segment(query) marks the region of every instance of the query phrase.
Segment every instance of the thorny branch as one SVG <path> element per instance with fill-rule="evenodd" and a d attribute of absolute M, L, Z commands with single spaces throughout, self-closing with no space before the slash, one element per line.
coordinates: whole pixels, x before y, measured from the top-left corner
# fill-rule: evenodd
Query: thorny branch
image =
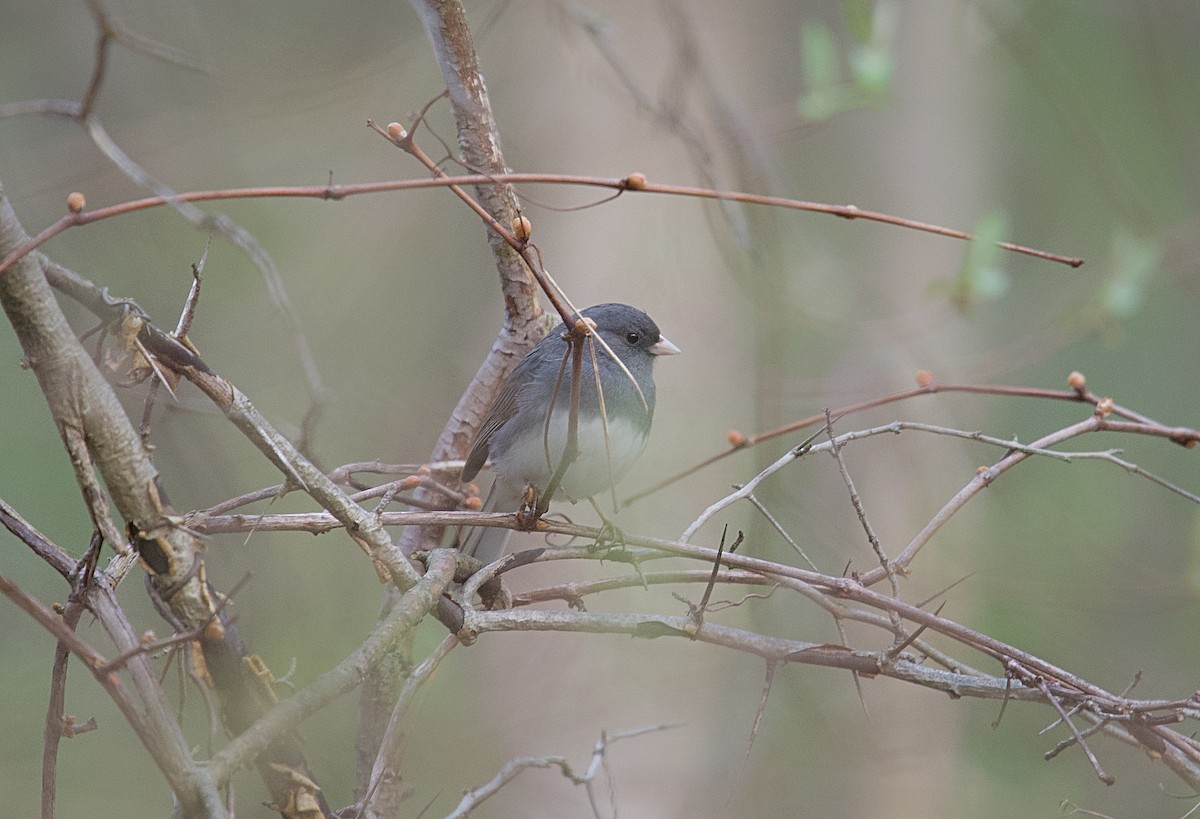
<path fill-rule="evenodd" d="M 542 768 L 555 768 L 573 784 L 585 786 L 594 815 L 600 817 L 599 805 L 594 789 L 598 777 L 605 768 L 605 759 L 609 746 L 617 741 L 677 727 L 673 725 L 654 725 L 615 732 L 605 732 L 595 744 L 590 762 L 586 770 L 578 772 L 564 756 L 519 757 L 508 761 L 490 781 L 465 793 L 456 808 L 446 816 L 462 819 L 472 813 L 477 807 L 526 770 Z M 610 801 L 614 797 L 610 789 Z M 614 816 L 617 808 L 613 804 Z"/>
<path fill-rule="evenodd" d="M 162 203 L 171 205 L 184 219 L 200 230 L 222 236 L 246 255 L 259 271 L 275 306 L 287 324 L 306 377 L 312 403 L 302 423 L 301 451 L 307 451 L 314 426 L 329 396 L 319 372 L 300 317 L 284 284 L 284 279 L 273 258 L 250 232 L 223 214 L 207 214 L 159 180 L 126 153 L 107 131 L 95 110 L 107 71 L 109 51 L 116 43 L 137 54 L 188 70 L 200 71 L 204 68 L 181 52 L 167 45 L 146 39 L 128 28 L 97 0 L 88 0 L 87 5 L 100 32 L 90 80 L 81 101 L 49 99 L 0 104 L 0 118 L 27 115 L 61 116 L 75 121 L 85 130 L 98 150 L 131 181 L 154 194 Z"/>
<path fill-rule="evenodd" d="M 689 615 L 592 615 L 585 612 L 480 612 L 466 602 L 465 622 L 458 639 L 469 643 L 488 630 L 533 629 L 629 633 L 640 637 L 688 636 L 761 656 L 770 662 L 815 664 L 851 669 L 858 677 L 891 676 L 958 695 L 1060 702 L 1080 709 L 1108 733 L 1133 744 L 1152 745 L 1185 780 L 1200 782 L 1200 747 L 1166 724 L 1200 713 L 1200 703 L 1138 701 L 1108 692 L 1067 671 L 900 599 L 898 586 L 887 596 L 870 590 L 868 585 L 890 575 L 884 567 L 847 578 L 692 545 L 702 524 L 735 500 L 748 498 L 755 485 L 805 454 L 826 451 L 840 456 L 842 449 L 884 434 L 915 432 L 961 438 L 1005 451 L 995 466 L 981 471 L 934 518 L 943 523 L 978 490 L 980 480 L 990 483 L 1027 458 L 1037 457 L 1065 461 L 1101 460 L 1128 469 L 1115 450 L 1067 452 L 1054 448 L 1065 441 L 1089 433 L 1112 429 L 1104 414 L 1096 411 L 1083 420 L 1029 443 L 908 421 L 830 435 L 830 441 L 799 444 L 724 500 L 703 512 L 676 543 L 627 535 L 623 550 L 602 555 L 606 559 L 641 563 L 672 555 L 724 566 L 715 575 L 708 569 L 645 573 L 531 591 L 516 597 L 517 606 L 558 598 L 582 611 L 584 597 L 621 588 L 689 582 L 778 586 L 795 591 L 825 609 L 838 621 L 851 618 L 892 633 L 893 647 L 884 652 L 856 650 L 852 647 L 781 641 L 762 635 L 723 628 Z M 383 513 L 383 524 L 430 522 L 516 526 L 511 515 L 420 511 Z M 1005 669 L 1001 676 L 978 671 L 935 648 L 921 633 L 934 631 L 982 654 Z M 1141 420 L 1122 423 L 1122 430 L 1184 442 L 1197 439 L 1195 430 L 1167 426 L 1128 410 L 1122 412 Z M 245 515 L 241 526 L 317 530 L 325 525 L 313 515 Z M 598 557 L 585 548 L 552 548 L 511 564 Z M 543 519 L 538 531 L 596 538 L 599 530 Z M 199 514 L 190 522 L 199 528 L 238 529 L 235 517 Z M 911 548 L 886 563 L 895 571 L 910 571 L 918 550 Z M 1177 493 L 1197 501 L 1193 493 L 1180 489 Z M 1060 397 L 1044 392 L 1035 396 L 1043 399 Z M 929 660 L 943 668 L 927 667 Z"/>
<path fill-rule="evenodd" d="M 1106 460 L 1197 503 L 1199 497 L 1117 457 L 1115 450 L 1066 454 L 1051 447 L 1088 432 L 1105 431 L 1161 436 L 1189 447 L 1200 441 L 1196 430 L 1162 425 L 1076 386 L 1070 394 L 1020 388 L 930 384 L 841 411 L 837 415 L 918 395 L 954 390 L 1078 401 L 1097 407 L 1092 417 L 1026 445 L 973 433 L 904 422 L 835 436 L 826 412 L 828 443 L 797 446 L 754 479 L 700 515 L 677 542 L 630 537 L 621 557 L 639 567 L 637 575 L 537 590 L 518 598 L 518 604 L 557 598 L 581 606 L 583 597 L 626 586 L 708 581 L 705 604 L 717 584 L 752 584 L 795 591 L 840 620 L 855 619 L 892 632 L 896 641 L 887 652 L 785 640 L 714 624 L 701 617 L 542 611 L 480 611 L 464 600 L 464 626 L 410 678 L 414 687 L 424 681 L 457 640 L 468 642 L 489 631 L 529 629 L 628 634 L 645 638 L 680 635 L 766 658 L 771 674 L 778 664 L 801 663 L 850 669 L 857 679 L 887 675 L 958 695 L 1049 702 L 1105 782 L 1111 782 L 1085 740 L 1100 730 L 1163 756 L 1188 782 L 1200 782 L 1200 746 L 1166 725 L 1200 715 L 1198 700 L 1135 700 L 1110 693 L 1060 668 L 900 599 L 898 585 L 888 597 L 868 588 L 886 576 L 895 584 L 942 524 L 984 487 L 1032 456 Z M 371 661 L 425 614 L 446 585 L 453 570 L 451 556 L 433 553 L 423 579 L 391 547 L 381 526 L 460 522 L 512 526 L 511 517 L 435 511 L 365 514 L 356 502 L 380 494 L 420 509 L 423 499 L 397 493 L 417 485 L 462 501 L 427 472 L 414 483 L 365 488 L 349 498 L 335 481 L 320 473 L 259 417 L 247 399 L 176 340 L 145 322 L 136 343 L 165 385 L 164 370 L 184 375 L 214 399 L 284 473 L 288 481 L 192 515 L 185 524 L 201 531 L 241 531 L 270 528 L 317 531 L 340 524 L 371 544 L 373 556 L 388 564 L 400 586 L 411 588 L 408 607 L 391 613 L 392 631 L 378 632 L 337 669 L 262 718 L 210 762 L 207 769 L 219 784 L 308 714 L 360 680 Z M 503 166 L 450 179 L 414 144 L 410 133 L 380 132 L 427 165 L 435 179 L 352 185 L 212 191 L 177 194 L 156 183 L 121 152 L 93 114 L 111 41 L 171 60 L 163 48 L 140 41 L 107 17 L 97 2 L 88 2 L 101 28 L 94 73 L 81 102 L 39 101 L 1 106 L 0 116 L 28 113 L 56 114 L 79 120 L 108 158 L 159 196 L 89 212 L 82 206 L 12 252 L 0 264 L 1 274 L 64 229 L 166 203 L 209 228 L 215 220 L 189 208 L 193 202 L 245 197 L 307 196 L 336 200 L 350 195 L 442 185 L 451 187 L 525 263 L 568 322 L 577 312 L 549 277 L 528 240 L 466 194 L 462 186 L 498 187 L 500 182 L 592 185 L 624 192 L 658 193 L 766 205 L 883 222 L 966 240 L 968 233 L 855 208 L 725 191 L 650 184 L 640 173 L 614 179 L 507 173 Z M 737 500 L 755 501 L 754 486 L 808 453 L 827 450 L 836 457 L 866 532 L 881 560 L 877 570 L 846 578 L 690 544 L 704 524 Z M 840 452 L 844 446 L 874 435 L 909 430 L 968 438 L 1006 449 L 1006 454 L 957 493 L 896 558 L 888 559 L 871 529 Z M 142 734 L 145 716 L 113 683 L 127 661 L 141 660 L 146 649 L 130 646 L 109 662 L 71 633 L 78 609 L 62 619 L 3 577 L 0 589 L 85 663 Z M 663 726 L 602 737 L 586 774 L 576 774 L 562 758 L 515 760 L 490 783 L 465 796 L 457 811 L 467 813 L 525 767 L 552 765 L 586 786 L 598 814 L 592 787 L 609 742 Z M 223 513 L 292 488 L 293 484 L 306 489 L 333 513 L 234 516 Z M 941 634 L 1001 665 L 1003 676 L 987 675 L 943 654 L 921 637 L 925 631 Z M 642 573 L 639 562 L 669 555 L 706 561 L 712 569 Z M 731 439 L 731 448 L 694 468 L 698 469 L 729 453 L 817 423 L 816 417 L 750 438 Z M 597 530 L 543 520 L 538 529 L 590 538 Z M 91 508 L 98 525 L 116 546 L 123 541 L 97 501 Z M 1083 261 L 1007 243 L 1002 248 L 1076 266 Z M 560 549 L 537 555 L 536 561 L 590 558 L 586 550 Z M 266 254 L 226 224 L 226 233 L 260 262 Z M 390 770 L 388 758 L 381 750 L 374 785 Z M 104 294 L 104 306 L 129 313 L 129 304 L 111 302 Z M 65 562 L 50 549 L 42 556 L 57 567 Z M 1082 732 L 1071 720 L 1075 715 L 1094 724 Z M 397 720 L 412 694 L 407 692 L 393 712 Z M 52 265 L 39 257 L 51 282 L 57 279 Z M 306 343 L 297 335 L 303 361 L 310 363 Z M 314 369 L 308 373 L 318 395 L 322 390 Z M 61 275 L 56 284 L 67 293 L 72 285 Z M 281 304 L 298 329 L 285 295 Z M 195 636 L 195 632 L 167 640 L 167 644 Z M 187 332 L 183 318 L 175 336 Z M 433 471 L 454 465 L 444 460 Z"/>

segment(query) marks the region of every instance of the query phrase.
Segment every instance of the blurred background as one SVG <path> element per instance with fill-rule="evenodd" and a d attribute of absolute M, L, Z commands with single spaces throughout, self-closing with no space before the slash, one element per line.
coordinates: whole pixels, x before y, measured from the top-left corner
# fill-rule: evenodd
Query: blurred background
<path fill-rule="evenodd" d="M 911 386 L 920 367 L 944 381 L 1064 388 L 1071 369 L 1086 373 L 1089 387 L 1165 423 L 1199 426 L 1200 190 L 1200 6 L 1190 2 L 593 2 L 473 2 L 469 11 L 508 161 L 514 170 L 647 178 L 860 206 L 1085 258 L 1079 269 L 865 221 L 645 195 L 575 211 L 604 192 L 548 186 L 520 191 L 546 265 L 578 305 L 627 300 L 647 310 L 685 354 L 659 364 L 657 423 L 646 454 L 621 487 L 629 494 L 724 448 L 729 428 L 748 433 Z M 796 666 L 779 669 L 755 746 L 746 751 L 765 672 L 755 659 L 684 641 L 521 633 L 492 635 L 452 654 L 419 697 L 407 724 L 408 815 L 440 815 L 513 756 L 561 754 L 584 766 L 599 732 L 667 722 L 682 726 L 614 745 L 609 756 L 622 816 L 1053 817 L 1077 807 L 1116 817 L 1179 817 L 1192 806 L 1184 783 L 1141 753 L 1102 739 L 1094 747 L 1118 784 L 1106 789 L 1077 750 L 1041 759 L 1065 735 L 1046 706 L 1011 705 L 995 730 L 998 702 L 961 701 L 884 679 L 862 681 L 862 703 L 847 673 Z M 174 190 L 420 178 L 422 169 L 363 125 L 409 119 L 443 87 L 416 16 L 406 3 L 256 3 L 112 0 L 104 5 L 132 31 L 184 53 L 202 72 L 114 48 L 96 110 L 121 148 Z M 1200 521 L 1197 506 L 1103 462 L 1038 460 L 1009 473 L 952 520 L 918 558 L 903 593 L 916 602 L 960 579 L 943 613 L 1120 692 L 1141 672 L 1140 697 L 1184 698 L 1197 688 Z M 275 260 L 331 398 L 314 433 L 321 463 L 423 461 L 499 328 L 503 307 L 482 225 L 448 192 L 434 190 L 345 199 L 223 202 L 206 208 L 244 225 Z M 234 605 L 244 638 L 273 670 L 301 687 L 349 653 L 373 624 L 381 594 L 370 565 L 345 537 L 213 536 L 208 548 L 210 578 L 224 591 L 251 572 Z M 192 339 L 208 363 L 239 386 L 286 433 L 297 434 L 312 397 L 291 331 L 249 258 L 221 238 L 213 239 Z M 0 495 L 57 542 L 79 555 L 91 534 L 66 456 L 11 331 L 0 331 Z M 69 231 L 44 251 L 173 327 L 207 238 L 166 208 Z M 96 207 L 143 196 L 70 120 L 18 116 L 0 120 L 0 180 L 30 234 L 58 218 L 72 189 Z M 855 444 L 845 458 L 885 550 L 894 555 L 995 450 L 909 432 Z M 59 816 L 166 816 L 170 795 L 115 707 L 73 667 L 68 712 L 101 728 L 61 745 Z M 192 510 L 279 481 L 271 467 L 193 389 L 155 416 L 156 461 L 175 506 Z M 42 97 L 80 98 L 87 86 L 98 32 L 83 2 L 0 3 L 0 104 Z M 13 817 L 35 815 L 52 640 L 9 603 L 0 603 L 0 799 Z M 813 457 L 774 476 L 759 495 L 823 572 L 870 568 L 874 561 L 833 462 Z M 903 418 L 1029 441 L 1085 416 L 1079 405 L 941 394 L 843 419 L 844 430 Z M 673 538 L 713 500 L 799 442 L 799 434 L 732 457 L 620 513 L 626 531 Z M 348 696 L 304 724 L 311 765 L 334 806 L 351 799 L 356 696 Z M 478 815 L 591 816 L 585 793 L 550 771 L 527 771 Z M 797 640 L 837 641 L 831 621 L 798 598 L 778 593 L 711 618 Z M 1078 451 L 1122 447 L 1126 458 L 1194 492 L 1200 488 L 1196 454 L 1160 440 L 1108 436 L 1071 442 Z M 65 600 L 66 586 L 6 532 L 0 532 L 0 570 L 46 602 Z M 747 530 L 749 554 L 794 562 L 790 548 L 749 509 L 735 509 L 696 538 L 714 546 L 724 523 Z M 589 600 L 592 610 L 682 613 L 685 607 L 661 589 Z M 515 589 L 623 568 L 562 564 L 509 575 Z M 166 633 L 135 576 L 120 591 L 138 626 Z M 238 781 L 238 816 L 271 816 L 257 780 Z M 200 698 L 192 691 L 183 706 L 197 748 L 205 746 Z M 445 103 L 430 118 L 441 139 L 455 143 Z M 443 636 L 432 622 L 416 636 L 419 656 Z M 106 636 L 85 619 L 80 632 L 108 653 Z M 858 646 L 886 645 L 881 634 L 851 632 Z M 124 393 L 138 418 L 145 386 Z M 309 508 L 290 497 L 270 510 Z M 68 304 L 80 333 L 90 320 Z M 983 657 L 958 655 L 995 674 Z"/>

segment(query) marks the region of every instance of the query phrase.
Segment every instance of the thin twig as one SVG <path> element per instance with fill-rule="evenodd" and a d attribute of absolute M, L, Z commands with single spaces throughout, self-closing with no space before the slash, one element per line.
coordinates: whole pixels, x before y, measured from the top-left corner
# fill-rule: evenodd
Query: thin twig
<path fill-rule="evenodd" d="M 767 478 L 784 467 L 810 452 L 812 441 L 816 438 L 815 434 L 790 450 L 756 475 L 733 493 L 710 505 L 684 530 L 679 539 L 683 543 L 687 543 L 696 532 L 714 516 L 735 503 L 752 495 L 759 484 Z"/>
<path fill-rule="evenodd" d="M 438 550 L 430 558 L 428 569 L 417 585 L 408 591 L 384 621 L 376 626 L 359 647 L 334 668 L 320 676 L 310 684 L 276 706 L 233 740 L 207 763 L 210 773 L 219 784 L 224 785 L 235 771 L 249 764 L 277 738 L 294 730 L 301 720 L 360 683 L 366 671 L 388 654 L 400 637 L 412 630 L 435 605 L 453 575 L 454 559 L 448 550 Z"/>
<path fill-rule="evenodd" d="M 855 511 L 868 540 L 881 566 L 887 573 L 893 596 L 899 598 L 900 594 L 899 585 L 895 573 L 869 520 L 842 454 L 842 447 L 833 431 L 834 417 L 827 408 L 825 414 L 826 425 L 825 429 L 830 445 L 830 451 L 838 466 L 840 474 L 849 493 L 851 504 Z M 902 639 L 898 629 L 896 636 L 897 641 Z M 895 625 L 899 630 L 899 622 L 897 618 Z"/>
<path fill-rule="evenodd" d="M 723 191 L 685 186 L 643 183 L 639 180 L 631 186 L 629 177 L 618 178 L 536 173 L 498 173 L 486 175 L 475 174 L 427 179 L 410 179 L 350 184 L 330 184 L 315 186 L 264 186 L 181 192 L 148 197 L 66 216 L 45 229 L 0 262 L 0 274 L 16 261 L 68 228 L 165 205 L 237 199 L 268 198 L 315 198 L 330 201 L 338 201 L 351 196 L 428 188 L 492 184 L 545 184 L 596 187 L 716 200 L 726 200 L 786 209 L 828 214 L 847 219 L 861 219 L 880 222 L 972 242 L 975 237 L 966 232 L 861 209 L 851 205 L 835 205 L 734 191 Z M 1076 267 L 1084 263 L 1081 259 L 999 241 L 996 245 L 1004 249 Z"/>
<path fill-rule="evenodd" d="M 60 639 L 56 645 L 51 676 L 50 699 L 46 714 L 43 737 L 41 799 L 41 819 L 54 819 L 55 813 L 57 766 L 57 754 L 61 738 L 75 734 L 67 732 L 70 726 L 65 711 L 65 703 L 68 662 L 72 650 Z M 63 626 L 74 633 L 85 607 L 80 603 L 70 602 L 62 613 Z"/>
<path fill-rule="evenodd" d="M 944 392 L 957 392 L 1057 400 L 1096 405 L 1101 398 L 1086 390 L 1057 390 L 999 385 L 939 384 L 932 381 L 915 388 L 834 409 L 834 416 L 841 417 L 920 396 L 932 395 Z M 693 474 L 737 452 L 764 442 L 808 428 L 823 422 L 824 414 L 820 413 L 749 437 L 736 432 L 729 434 L 730 444 L 728 449 L 716 453 L 685 469 L 627 497 L 622 505 L 629 505 Z M 1200 442 L 1200 431 L 1184 427 L 1167 427 L 1115 403 L 1111 410 L 1112 414 L 1130 419 L 1145 426 L 1123 430 L 1166 437 L 1184 446 L 1194 446 Z M 978 433 L 961 432 L 960 437 L 971 437 L 983 440 Z M 1104 427 L 1116 430 L 1118 422 L 1108 421 Z"/>
<path fill-rule="evenodd" d="M 745 497 L 763 516 L 768 522 L 785 540 L 797 553 L 812 570 L 817 571 L 817 567 L 786 529 L 782 525 L 771 513 L 757 496 L 752 493 Z M 741 485 L 734 484 L 734 489 L 742 489 Z"/>
<path fill-rule="evenodd" d="M 1059 701 L 1050 691 L 1044 679 L 1039 679 L 1035 682 L 1048 703 L 1052 705 L 1068 728 L 1091 764 L 1101 782 L 1110 786 L 1116 782 L 1115 777 L 1107 773 L 1101 766 L 1084 737 L 1079 730 L 1069 718 Z"/>
<path fill-rule="evenodd" d="M 584 772 L 578 772 L 564 756 L 521 757 L 509 760 L 489 782 L 466 792 L 454 810 L 447 814 L 447 819 L 464 819 L 482 803 L 494 795 L 524 771 L 537 768 L 556 768 L 575 785 L 584 785 L 588 791 L 589 799 L 594 809 L 596 805 L 590 786 L 602 769 L 608 747 L 617 741 L 675 728 L 678 724 L 664 724 L 604 733 L 594 746 L 590 764 Z"/>
<path fill-rule="evenodd" d="M 389 777 L 399 777 L 402 766 L 401 756 L 405 748 L 401 724 L 416 693 L 438 668 L 441 662 L 459 643 L 454 634 L 446 636 L 432 652 L 414 669 L 408 673 L 398 696 L 377 754 L 366 796 L 360 806 L 360 815 L 377 810 L 374 800 L 382 781 Z"/>

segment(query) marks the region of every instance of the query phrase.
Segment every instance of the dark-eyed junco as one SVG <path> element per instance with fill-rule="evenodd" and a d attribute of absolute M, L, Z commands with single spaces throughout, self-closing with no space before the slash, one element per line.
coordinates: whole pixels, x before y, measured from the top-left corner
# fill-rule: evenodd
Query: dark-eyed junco
<path fill-rule="evenodd" d="M 584 309 L 581 314 L 595 323 L 595 330 L 624 364 L 638 386 L 600 346 L 592 342 L 607 425 L 607 442 L 591 355 L 585 345 L 582 360 L 577 432 L 578 456 L 565 473 L 556 496 L 575 501 L 604 492 L 620 479 L 642 453 L 650 430 L 655 404 L 655 388 L 651 369 L 656 356 L 677 354 L 681 350 L 660 334 L 658 326 L 643 312 L 626 304 L 608 303 Z M 462 472 L 463 482 L 472 480 L 490 456 L 495 478 L 483 512 L 516 512 L 520 507 L 527 484 L 544 491 L 560 464 L 567 437 L 572 388 L 572 368 L 564 328 L 561 324 L 540 341 L 515 368 L 495 401 L 471 449 Z M 460 549 L 488 564 L 502 556 L 510 529 L 477 527 L 464 534 Z"/>

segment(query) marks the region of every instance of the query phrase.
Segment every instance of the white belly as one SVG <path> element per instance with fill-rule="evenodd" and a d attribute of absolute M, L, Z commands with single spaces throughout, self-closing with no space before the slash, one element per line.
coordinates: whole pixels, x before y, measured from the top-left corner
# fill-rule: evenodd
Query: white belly
<path fill-rule="evenodd" d="M 609 418 L 607 444 L 603 425 L 599 419 L 588 422 L 580 421 L 578 431 L 579 454 L 566 473 L 560 485 L 558 496 L 574 501 L 602 493 L 623 476 L 643 452 L 647 436 L 626 418 Z M 520 452 L 510 451 L 505 458 L 505 468 L 500 476 L 514 486 L 532 484 L 544 489 L 560 463 L 567 436 L 567 412 L 555 413 L 548 429 L 543 425 L 539 437 L 543 444 Z"/>

